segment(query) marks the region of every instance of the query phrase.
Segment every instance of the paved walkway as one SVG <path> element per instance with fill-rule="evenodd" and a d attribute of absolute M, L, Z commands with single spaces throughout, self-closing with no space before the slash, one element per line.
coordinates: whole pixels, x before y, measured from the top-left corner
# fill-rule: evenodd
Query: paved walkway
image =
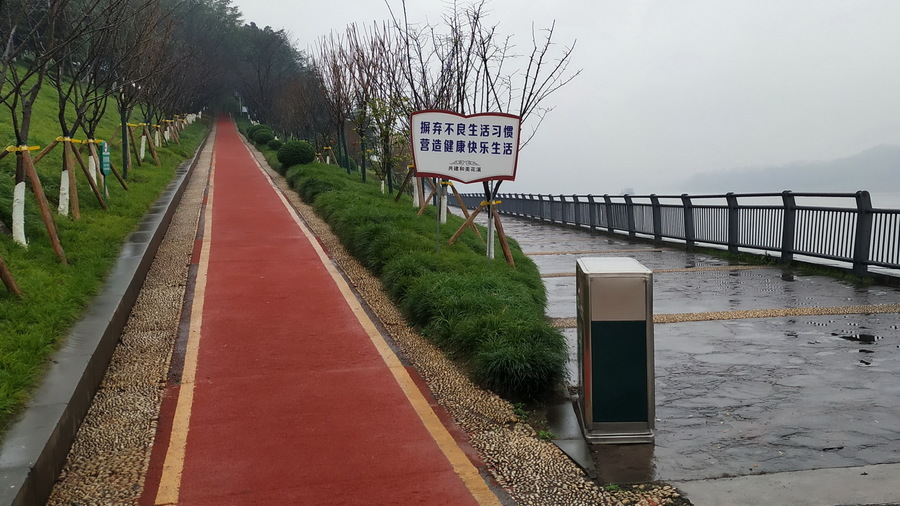
<path fill-rule="evenodd" d="M 497 499 L 438 418 L 406 369 L 389 348 L 317 242 L 256 163 L 229 120 L 218 121 L 212 169 L 194 260 L 198 269 L 181 377 L 168 386 L 142 504 L 220 505 L 227 504 L 498 504 Z"/>
<path fill-rule="evenodd" d="M 613 237 L 506 216 L 502 217 L 506 231 L 538 265 L 548 291 L 548 316 L 562 329 L 570 343 L 570 376 L 577 379 L 577 356 L 575 260 L 580 257 L 615 256 L 633 257 L 654 271 L 656 398 L 656 444 L 594 447 L 600 478 L 617 483 L 658 479 L 677 484 L 697 506 L 731 504 L 781 504 L 802 505 L 900 503 L 900 385 L 900 289 L 880 286 L 859 286 L 824 276 L 809 275 L 776 266 L 743 266 L 684 249 L 630 242 L 626 237 Z"/>

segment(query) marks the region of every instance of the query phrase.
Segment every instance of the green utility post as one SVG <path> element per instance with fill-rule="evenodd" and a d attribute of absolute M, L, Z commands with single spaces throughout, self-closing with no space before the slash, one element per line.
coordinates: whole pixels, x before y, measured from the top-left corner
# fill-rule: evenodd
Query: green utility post
<path fill-rule="evenodd" d="M 100 169 L 103 176 L 103 195 L 108 196 L 107 178 L 111 171 L 110 158 L 109 145 L 105 142 L 101 142 L 99 155 L 100 161 Z"/>

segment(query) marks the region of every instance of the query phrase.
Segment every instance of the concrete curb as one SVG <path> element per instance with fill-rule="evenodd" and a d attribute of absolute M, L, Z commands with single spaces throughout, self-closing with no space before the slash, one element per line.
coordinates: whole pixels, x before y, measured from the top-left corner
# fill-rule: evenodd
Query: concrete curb
<path fill-rule="evenodd" d="M 129 315 L 198 159 L 198 155 L 210 138 L 208 134 L 191 159 L 182 163 L 176 171 L 175 177 L 125 242 L 115 265 L 101 291 L 70 331 L 62 347 L 51 358 L 46 374 L 34 392 L 26 408 L 8 430 L 0 447 L 0 505 L 38 505 L 46 502 L 99 385 L 102 380 Z"/>

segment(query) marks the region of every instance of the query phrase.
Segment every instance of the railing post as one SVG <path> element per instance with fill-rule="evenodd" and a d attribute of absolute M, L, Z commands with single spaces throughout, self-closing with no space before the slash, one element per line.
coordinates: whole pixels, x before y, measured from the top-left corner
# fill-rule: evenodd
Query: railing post
<path fill-rule="evenodd" d="M 681 197 L 683 205 L 684 219 L 684 232 L 686 247 L 689 251 L 694 249 L 695 241 L 696 236 L 694 226 L 693 205 L 690 196 L 687 194 L 682 194 Z"/>
<path fill-rule="evenodd" d="M 588 195 L 587 198 L 588 198 L 589 208 L 590 224 L 589 222 L 591 232 L 595 232 L 598 221 L 597 218 L 597 211 L 593 195 Z"/>
<path fill-rule="evenodd" d="M 726 199 L 728 207 L 728 242 L 727 246 L 730 253 L 738 253 L 739 227 L 740 223 L 739 216 L 739 210 L 737 200 L 737 198 L 732 191 L 726 194 Z"/>
<path fill-rule="evenodd" d="M 565 206 L 566 208 L 566 203 L 564 195 L 560 194 L 562 195 L 559 195 L 560 203 L 560 220 L 563 225 L 567 225 Z"/>
<path fill-rule="evenodd" d="M 610 196 L 608 194 L 604 194 L 604 198 L 606 211 L 607 223 L 607 228 L 609 233 L 612 234 L 614 233 L 614 221 L 612 215 L 612 204 Z"/>
<path fill-rule="evenodd" d="M 626 206 L 627 224 L 629 237 L 635 237 L 636 233 L 634 210 L 633 198 L 629 195 L 623 195 L 626 202 Z"/>
<path fill-rule="evenodd" d="M 582 225 L 580 217 L 580 203 L 577 195 L 573 194 L 572 197 L 574 209 L 574 225 L 578 227 Z"/>
<path fill-rule="evenodd" d="M 548 193 L 549 203 L 549 212 L 550 224 L 555 223 L 554 214 L 554 199 L 552 195 Z"/>
<path fill-rule="evenodd" d="M 873 215 L 870 194 L 866 191 L 856 191 L 857 213 L 856 230 L 854 247 L 853 262 L 853 271 L 855 275 L 862 277 L 868 274 L 868 268 Z"/>
<path fill-rule="evenodd" d="M 656 194 L 652 194 L 651 197 L 653 224 L 654 243 L 662 243 L 662 229 L 661 206 L 658 198 Z"/>
<path fill-rule="evenodd" d="M 788 264 L 792 262 L 795 248 L 796 220 L 796 203 L 795 198 L 790 190 L 784 190 L 782 194 L 784 214 L 783 215 L 783 224 L 781 248 L 781 263 Z"/>
<path fill-rule="evenodd" d="M 543 196 L 540 194 L 537 195 L 538 203 L 538 213 L 536 213 L 534 219 L 539 219 L 542 221 L 544 220 L 543 209 Z"/>

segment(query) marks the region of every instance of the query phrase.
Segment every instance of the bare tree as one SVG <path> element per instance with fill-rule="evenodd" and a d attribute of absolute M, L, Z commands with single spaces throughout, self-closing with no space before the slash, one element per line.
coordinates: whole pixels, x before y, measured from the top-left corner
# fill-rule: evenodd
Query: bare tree
<path fill-rule="evenodd" d="M 96 4 L 77 2 L 66 0 L 49 0 L 39 1 L 25 0 L 0 3 L 0 11 L 5 19 L 3 23 L 3 38 L 6 44 L 3 55 L 2 70 L 4 87 L 0 96 L 0 101 L 10 110 L 12 126 L 16 137 L 17 166 L 13 202 L 13 237 L 16 242 L 27 245 L 24 228 L 25 190 L 26 178 L 30 180 L 33 191 L 38 201 L 41 216 L 50 237 L 54 250 L 61 261 L 66 264 L 66 259 L 41 182 L 33 165 L 28 144 L 33 108 L 44 81 L 49 63 L 64 57 L 77 46 L 73 43 L 91 28 L 90 14 L 97 8 Z M 88 16 L 67 16 L 70 8 L 84 9 Z"/>
<path fill-rule="evenodd" d="M 379 69 L 384 58 L 380 51 L 384 46 L 378 42 L 382 35 L 375 24 L 371 30 L 360 30 L 356 24 L 350 24 L 346 30 L 346 48 L 340 54 L 344 61 L 344 65 L 350 69 L 350 98 L 351 110 L 350 118 L 360 139 L 360 170 L 364 183 L 366 179 L 366 163 L 367 157 L 366 141 L 372 118 L 369 110 L 375 91 L 375 82 L 380 76 Z"/>
<path fill-rule="evenodd" d="M 349 67 L 345 64 L 347 59 L 344 55 L 346 48 L 345 44 L 341 37 L 333 33 L 327 37 L 323 37 L 319 42 L 316 63 L 320 75 L 326 101 L 336 131 L 338 151 L 337 157 L 341 166 L 345 166 L 349 172 L 349 163 L 346 159 L 346 153 L 345 126 L 354 106 L 352 94 L 352 78 Z"/>
<path fill-rule="evenodd" d="M 243 27 L 242 36 L 244 43 L 242 64 L 237 70 L 240 80 L 240 90 L 251 113 L 259 120 L 268 124 L 275 115 L 275 103 L 283 86 L 300 72 L 301 55 L 291 44 L 287 33 L 283 30 L 274 31 L 271 27 L 259 28 L 253 23 Z"/>
<path fill-rule="evenodd" d="M 412 110 L 412 102 L 408 96 L 408 84 L 397 70 L 403 62 L 401 41 L 386 23 L 372 40 L 376 47 L 374 52 L 378 57 L 374 66 L 377 76 L 373 82 L 373 90 L 369 105 L 373 134 L 375 140 L 377 159 L 376 171 L 382 180 L 387 182 L 389 193 L 393 192 L 396 169 L 405 167 L 403 162 L 406 158 L 402 149 L 407 144 L 409 114 Z"/>
<path fill-rule="evenodd" d="M 128 10 L 126 0 L 106 0 L 94 3 L 95 12 L 91 15 L 92 23 L 90 27 L 71 37 L 70 50 L 49 63 L 48 80 L 57 91 L 58 113 L 57 117 L 62 135 L 38 156 L 42 156 L 62 141 L 64 151 L 60 185 L 59 214 L 68 215 L 71 201 L 72 218 L 80 218 L 74 164 L 75 158 L 84 170 L 88 183 L 102 208 L 107 208 L 98 188 L 96 171 L 93 163 L 90 169 L 84 162 L 78 150 L 74 149 L 75 135 L 85 121 L 89 111 L 95 111 L 97 101 L 104 101 L 110 92 L 111 81 L 107 78 L 109 61 L 106 57 L 116 43 L 117 26 L 123 23 Z M 73 12 L 65 12 L 67 29 L 77 28 L 77 23 L 72 19 L 81 17 L 82 12 Z M 146 8 L 155 0 L 142 0 L 138 8 Z"/>
<path fill-rule="evenodd" d="M 400 16 L 392 14 L 394 25 L 399 34 L 404 53 L 401 69 L 409 90 L 411 102 L 416 109 L 440 108 L 464 114 L 496 112 L 518 115 L 529 128 L 521 143 L 523 147 L 534 137 L 543 118 L 553 108 L 546 104 L 546 99 L 577 76 L 581 71 L 568 72 L 575 42 L 565 47 L 556 55 L 554 37 L 555 23 L 543 30 L 532 27 L 531 46 L 525 54 L 516 54 L 511 36 L 499 36 L 498 25 L 486 25 L 485 0 L 465 5 L 453 3 L 444 18 L 445 33 L 436 26 L 419 26 L 409 22 L 404 0 Z"/>
<path fill-rule="evenodd" d="M 303 71 L 285 84 L 276 98 L 275 108 L 276 112 L 271 124 L 275 130 L 284 133 L 287 138 L 316 140 L 322 137 L 316 134 L 330 131 L 332 123 L 320 80 L 315 68 L 304 66 Z M 319 151 L 322 146 L 316 146 Z"/>

